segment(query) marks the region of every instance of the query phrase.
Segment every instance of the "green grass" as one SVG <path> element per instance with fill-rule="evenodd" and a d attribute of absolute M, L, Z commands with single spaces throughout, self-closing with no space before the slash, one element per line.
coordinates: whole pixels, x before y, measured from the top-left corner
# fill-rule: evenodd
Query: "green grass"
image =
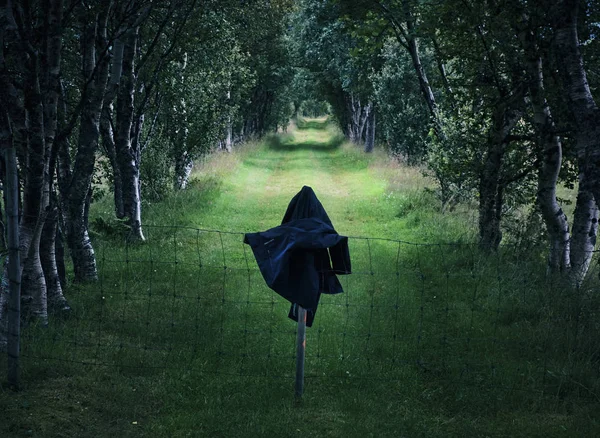
<path fill-rule="evenodd" d="M 112 217 L 110 198 L 93 205 L 92 227 L 101 276 L 99 284 L 71 286 L 67 295 L 75 311 L 68 320 L 52 320 L 50 328 L 28 327 L 24 332 L 23 391 L 0 390 L 0 436 L 72 437 L 123 436 L 173 437 L 196 436 L 383 436 L 404 437 L 491 436 L 596 436 L 600 431 L 597 414 L 600 390 L 598 367 L 598 286 L 594 276 L 579 295 L 565 293 L 558 280 L 544 276 L 543 253 L 507 247 L 492 257 L 481 254 L 473 247 L 474 227 L 468 210 L 442 214 L 420 171 L 391 161 L 381 153 L 367 155 L 345 141 L 326 119 L 298 120 L 298 129 L 248 146 L 233 154 L 215 153 L 197 168 L 190 189 L 143 207 L 147 244 L 123 245 L 122 228 Z M 323 297 L 314 326 L 307 331 L 306 393 L 300 405 L 293 401 L 295 325 L 286 317 L 289 304 L 265 287 L 248 247 L 243 246 L 241 232 L 264 230 L 279 224 L 289 200 L 304 185 L 312 186 L 341 234 L 385 239 L 350 239 L 354 274 L 342 278 L 345 294 Z M 202 232 L 197 229 L 220 230 L 233 233 Z"/>

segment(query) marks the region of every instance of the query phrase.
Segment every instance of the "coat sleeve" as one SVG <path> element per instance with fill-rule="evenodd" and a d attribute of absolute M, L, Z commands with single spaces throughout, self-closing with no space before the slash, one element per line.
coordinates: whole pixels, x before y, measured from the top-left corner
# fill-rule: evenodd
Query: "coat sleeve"
<path fill-rule="evenodd" d="M 351 263 L 347 237 L 343 236 L 342 240 L 337 244 L 329 248 L 329 252 L 332 264 L 332 268 L 334 273 L 339 274 L 351 274 Z"/>

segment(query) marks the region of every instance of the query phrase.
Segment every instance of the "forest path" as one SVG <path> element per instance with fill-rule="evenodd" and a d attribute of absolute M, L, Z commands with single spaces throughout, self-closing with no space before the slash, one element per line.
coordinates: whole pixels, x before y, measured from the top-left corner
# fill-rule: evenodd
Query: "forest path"
<path fill-rule="evenodd" d="M 359 146 L 346 142 L 340 132 L 325 118 L 299 120 L 298 125 L 288 132 L 271 135 L 255 145 L 246 145 L 232 154 L 215 154 L 195 173 L 197 192 L 181 205 L 187 211 L 187 221 L 191 220 L 191 225 L 202 228 L 241 232 L 260 231 L 279 225 L 290 200 L 305 185 L 312 187 L 328 213 L 336 229 L 342 234 L 395 238 L 417 238 L 419 233 L 416 229 L 407 230 L 408 217 L 399 217 L 401 204 L 421 191 L 427 182 L 418 169 L 404 167 L 392 162 L 383 150 L 366 155 Z"/>
<path fill-rule="evenodd" d="M 357 146 L 344 143 L 343 136 L 329 125 L 328 121 L 324 118 L 307 120 L 289 132 L 270 136 L 258 146 L 239 152 L 235 163 L 226 157 L 216 167 L 227 167 L 227 172 L 219 172 L 222 176 L 221 194 L 211 203 L 210 208 L 203 208 L 198 213 L 198 226 L 239 231 L 252 231 L 265 229 L 279 225 L 290 199 L 305 185 L 312 187 L 324 206 L 336 228 L 346 233 L 359 234 L 370 231 L 362 225 L 379 222 L 371 216 L 382 213 L 380 208 L 372 209 L 373 205 L 384 197 L 389 180 L 374 165 L 383 159 L 379 155 L 366 156 Z M 385 215 L 388 221 L 394 217 L 388 211 Z"/>

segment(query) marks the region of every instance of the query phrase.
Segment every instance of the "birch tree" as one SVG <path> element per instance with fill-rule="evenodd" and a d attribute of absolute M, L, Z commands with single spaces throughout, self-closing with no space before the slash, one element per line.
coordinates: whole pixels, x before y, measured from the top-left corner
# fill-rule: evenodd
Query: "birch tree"
<path fill-rule="evenodd" d="M 83 30 L 80 51 L 81 55 L 82 75 L 80 81 L 82 85 L 80 109 L 73 117 L 79 116 L 79 130 L 75 155 L 72 163 L 68 141 L 61 141 L 59 145 L 62 149 L 58 153 L 59 161 L 58 172 L 66 239 L 72 258 L 76 281 L 88 281 L 97 279 L 97 272 L 95 254 L 88 234 L 87 211 L 89 203 L 92 177 L 94 170 L 96 153 L 98 148 L 100 119 L 107 83 L 109 63 L 109 43 L 107 31 L 109 16 L 113 8 L 113 1 L 106 1 L 94 7 L 82 7 L 79 13 L 79 19 Z M 67 138 L 68 133 L 62 135 Z"/>
<path fill-rule="evenodd" d="M 580 47 L 578 32 L 579 1 L 565 0 L 556 2 L 554 22 L 555 26 L 555 47 L 561 60 L 560 67 L 564 91 L 575 122 L 575 135 L 578 172 L 578 192 L 571 239 L 570 255 L 571 261 L 570 269 L 574 285 L 579 285 L 588 271 L 595 246 L 598 227 L 598 206 L 600 202 L 600 111 L 591 92 Z"/>
<path fill-rule="evenodd" d="M 56 158 L 57 112 L 61 63 L 63 10 L 64 6 L 61 0 L 40 2 L 14 3 L 5 0 L 1 5 L 2 45 L 3 55 L 0 61 L 2 97 L 7 109 L 2 112 L 11 141 L 17 149 L 20 162 L 22 185 L 22 208 L 20 226 L 20 249 L 22 265 L 22 297 L 24 313 L 27 318 L 40 320 L 43 325 L 48 323 L 48 308 L 68 309 L 57 270 L 54 249 L 54 221 L 56 205 L 53 199 L 52 174 Z M 42 235 L 49 238 L 42 245 Z M 5 316 L 0 311 L 0 320 Z M 4 287 L 0 293 L 6 294 Z"/>

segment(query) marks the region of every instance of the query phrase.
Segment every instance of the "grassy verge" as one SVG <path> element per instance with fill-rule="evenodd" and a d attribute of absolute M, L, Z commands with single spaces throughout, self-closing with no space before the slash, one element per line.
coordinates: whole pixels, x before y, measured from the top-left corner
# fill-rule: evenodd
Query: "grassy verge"
<path fill-rule="evenodd" d="M 430 183 L 416 170 L 391 162 L 377 153 L 368 156 L 346 142 L 323 120 L 299 121 L 297 131 L 270 137 L 233 154 L 215 154 L 198 168 L 190 189 L 144 208 L 148 244 L 125 245 L 114 222 L 109 198 L 94 205 L 93 220 L 101 283 L 70 288 L 68 295 L 75 313 L 68 321 L 53 321 L 50 328 L 27 327 L 24 339 L 24 390 L 18 393 L 0 391 L 0 436 L 146 436 L 151 437 L 228 436 L 596 436 L 600 430 L 596 414 L 599 402 L 597 298 L 591 293 L 565 295 L 558 281 L 544 276 L 542 253 L 506 248 L 489 258 L 472 247 L 473 229 L 466 211 L 442 215 L 432 195 L 422 189 Z M 278 226 L 290 198 L 304 185 L 313 186 L 340 234 L 386 238 L 350 240 L 354 274 L 343 278 L 344 295 L 324 296 L 314 325 L 307 334 L 307 390 L 301 405 L 293 402 L 294 324 L 286 318 L 289 304 L 265 287 L 240 233 Z M 585 290 L 598 288 L 593 279 Z"/>

